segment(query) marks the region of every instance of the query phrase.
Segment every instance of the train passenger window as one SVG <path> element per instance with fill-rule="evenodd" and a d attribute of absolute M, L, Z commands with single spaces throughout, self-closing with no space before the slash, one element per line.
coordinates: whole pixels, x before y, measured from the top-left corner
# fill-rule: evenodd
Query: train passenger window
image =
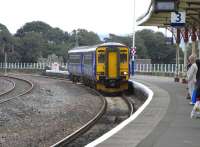
<path fill-rule="evenodd" d="M 92 55 L 90 54 L 86 55 L 84 55 L 84 64 L 92 64 Z"/>
<path fill-rule="evenodd" d="M 105 54 L 104 53 L 100 53 L 99 55 L 98 53 L 98 63 L 104 63 L 105 61 Z"/>
<path fill-rule="evenodd" d="M 127 54 L 123 53 L 120 53 L 120 63 L 126 63 L 127 61 Z"/>
<path fill-rule="evenodd" d="M 80 63 L 80 55 L 70 55 L 69 58 L 70 63 Z"/>

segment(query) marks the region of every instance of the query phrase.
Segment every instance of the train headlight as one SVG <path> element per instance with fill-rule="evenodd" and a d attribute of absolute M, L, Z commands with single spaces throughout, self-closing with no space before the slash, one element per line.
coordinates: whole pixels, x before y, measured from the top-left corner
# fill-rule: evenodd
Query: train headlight
<path fill-rule="evenodd" d="M 127 72 L 123 72 L 124 75 L 128 75 L 128 73 Z"/>
<path fill-rule="evenodd" d="M 102 72 L 97 72 L 97 75 L 104 75 L 106 73 Z"/>

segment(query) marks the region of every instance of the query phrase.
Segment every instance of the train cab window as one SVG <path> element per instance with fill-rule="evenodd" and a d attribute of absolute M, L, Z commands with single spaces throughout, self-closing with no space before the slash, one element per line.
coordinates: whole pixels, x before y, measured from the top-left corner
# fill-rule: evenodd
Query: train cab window
<path fill-rule="evenodd" d="M 105 53 L 99 53 L 98 56 L 98 63 L 104 63 L 105 61 Z"/>
<path fill-rule="evenodd" d="M 120 53 L 120 63 L 126 63 L 127 61 L 127 54 L 125 53 Z"/>

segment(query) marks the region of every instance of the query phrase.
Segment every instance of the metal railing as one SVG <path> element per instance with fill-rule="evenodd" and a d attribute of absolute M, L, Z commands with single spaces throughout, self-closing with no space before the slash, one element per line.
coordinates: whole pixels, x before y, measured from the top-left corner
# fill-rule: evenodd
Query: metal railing
<path fill-rule="evenodd" d="M 136 64 L 135 67 L 135 72 L 142 73 L 175 73 L 178 68 L 179 73 L 184 73 L 185 69 L 183 64 L 179 64 L 177 68 L 176 64 Z M 0 69 L 19 69 L 36 69 L 43 70 L 47 67 L 50 67 L 51 69 L 52 63 L 6 63 L 8 64 L 2 63 L 0 61 Z M 67 67 L 66 63 L 60 63 L 60 66 L 65 68 L 66 69 Z"/>
<path fill-rule="evenodd" d="M 184 73 L 185 69 L 183 64 L 179 64 L 177 67 L 176 64 L 136 64 L 135 67 L 135 72 L 150 73 L 175 73 L 177 69 L 179 72 L 180 73 Z"/>
<path fill-rule="evenodd" d="M 45 69 L 46 67 L 50 67 L 51 69 L 52 63 L 1 63 L 0 61 L 0 69 L 6 69 L 4 68 L 9 69 Z M 61 63 L 60 66 L 66 68 L 66 64 L 65 63 Z"/>

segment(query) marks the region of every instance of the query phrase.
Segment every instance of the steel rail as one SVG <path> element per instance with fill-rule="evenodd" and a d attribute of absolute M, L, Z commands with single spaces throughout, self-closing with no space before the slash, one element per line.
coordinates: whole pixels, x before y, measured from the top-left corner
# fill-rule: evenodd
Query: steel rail
<path fill-rule="evenodd" d="M 129 110 L 129 118 L 133 113 L 134 115 L 135 106 L 134 108 L 134 103 L 132 103 L 132 101 L 127 97 L 123 94 L 121 95 L 123 96 L 121 96 L 124 101 L 125 101 L 128 106 Z"/>
<path fill-rule="evenodd" d="M 98 95 L 101 99 L 103 103 L 103 104 L 100 110 L 93 119 L 92 119 L 80 128 L 69 135 L 62 139 L 56 143 L 50 146 L 51 147 L 60 147 L 65 146 L 73 141 L 78 138 L 85 133 L 93 126 L 94 126 L 101 117 L 105 114 L 107 107 L 107 102 L 106 97 L 105 97 L 97 91 L 86 86 L 87 87 L 84 87 L 89 89 Z M 127 105 L 129 109 L 129 116 L 131 116 L 134 112 L 134 105 L 131 100 L 123 95 L 121 97 L 125 102 Z M 29 76 L 38 77 L 48 78 L 53 79 L 62 80 L 66 81 L 68 79 L 56 77 L 54 75 L 52 78 L 52 76 L 34 75 L 28 74 Z"/>
<path fill-rule="evenodd" d="M 97 94 L 101 99 L 103 103 L 103 106 L 102 104 L 100 111 L 95 115 L 96 116 L 92 118 L 94 119 L 92 119 L 80 128 L 64 138 L 56 143 L 50 146 L 52 147 L 56 147 L 65 146 L 70 143 L 74 140 L 82 135 L 89 130 L 92 126 L 96 124 L 99 119 L 105 114 L 107 107 L 107 102 L 104 96 L 103 96 L 98 92 L 92 89 L 89 90 L 91 90 Z"/>
<path fill-rule="evenodd" d="M 14 81 L 9 79 L 3 78 L 2 77 L 3 80 L 8 81 L 12 84 L 12 87 L 6 91 L 1 93 L 0 92 L 0 97 L 4 95 L 9 93 L 14 90 L 15 86 L 16 86 Z"/>
<path fill-rule="evenodd" d="M 9 78 L 13 79 L 11 78 L 15 79 L 20 80 L 25 82 L 29 85 L 31 86 L 25 91 L 21 93 L 11 97 L 10 98 L 0 99 L 0 104 L 2 104 L 3 103 L 11 100 L 19 97 L 24 95 L 28 93 L 33 89 L 34 85 L 31 81 L 24 79 L 16 77 L 10 76 L 0 76 L 3 77 Z M 4 95 L 8 94 L 9 93 L 5 93 Z M 15 83 L 15 88 L 17 86 Z M 10 90 L 9 94 L 11 92 Z"/>
<path fill-rule="evenodd" d="M 64 138 L 56 143 L 50 146 L 51 147 L 56 147 L 65 146 L 82 135 L 86 132 L 94 125 L 95 125 L 98 120 L 105 114 L 107 107 L 107 102 L 106 97 L 105 97 L 97 91 L 94 89 L 92 89 L 86 86 L 86 88 L 90 89 L 91 90 L 101 97 L 101 98 L 103 102 L 102 108 L 101 109 L 97 115 L 87 123 L 79 129 Z M 128 107 L 129 111 L 129 118 L 133 113 L 134 115 L 134 105 L 130 99 L 123 94 L 122 94 L 121 98 L 124 100 Z M 40 77 L 55 79 L 62 80 L 66 80 L 68 79 L 62 78 L 61 78 L 54 76 L 42 76 Z"/>

